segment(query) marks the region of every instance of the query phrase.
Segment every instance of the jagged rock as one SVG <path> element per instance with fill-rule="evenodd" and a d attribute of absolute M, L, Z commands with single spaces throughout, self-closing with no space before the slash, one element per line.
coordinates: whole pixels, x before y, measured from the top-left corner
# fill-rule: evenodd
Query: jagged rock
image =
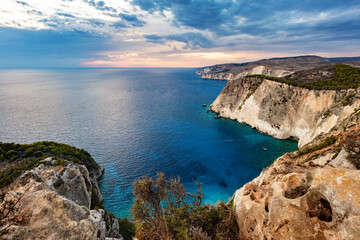
<path fill-rule="evenodd" d="M 49 157 L 36 168 L 26 172 L 13 183 L 5 198 L 7 200 L 15 200 L 20 198 L 16 210 L 13 214 L 16 218 L 7 225 L 0 229 L 2 233 L 1 239 L 77 239 L 105 239 L 105 237 L 110 237 L 114 239 L 123 239 L 119 233 L 119 226 L 115 217 L 101 209 L 97 210 L 89 210 L 91 203 L 91 196 L 94 189 L 87 168 L 82 165 L 68 162 L 63 165 L 54 165 L 54 161 Z"/>
<path fill-rule="evenodd" d="M 284 156 L 263 172 L 260 176 L 244 186 L 235 193 L 234 199 L 237 221 L 239 225 L 241 237 L 245 239 L 317 239 L 360 239 L 359 225 L 360 221 L 360 176 L 358 170 L 334 168 L 330 166 L 314 166 L 294 165 L 288 156 Z"/>

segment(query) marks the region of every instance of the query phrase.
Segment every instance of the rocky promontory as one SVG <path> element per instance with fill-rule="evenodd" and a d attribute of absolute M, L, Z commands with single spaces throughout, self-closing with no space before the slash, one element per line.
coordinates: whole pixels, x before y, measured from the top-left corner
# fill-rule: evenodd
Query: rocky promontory
<path fill-rule="evenodd" d="M 260 131 L 280 139 L 294 138 L 299 140 L 298 144 L 300 148 L 309 143 L 317 136 L 323 133 L 327 133 L 338 126 L 347 118 L 360 107 L 360 88 L 345 88 L 334 86 L 334 90 L 324 90 L 333 87 L 325 85 L 327 82 L 321 84 L 317 82 L 287 82 L 287 79 L 276 79 L 269 77 L 257 75 L 244 77 L 229 82 L 211 106 L 211 110 L 217 113 L 222 117 L 230 118 L 249 125 L 256 128 Z M 308 84 L 309 88 L 304 87 L 300 84 Z M 311 88 L 319 86 L 320 90 Z M 325 70 L 323 74 L 329 74 Z"/>
<path fill-rule="evenodd" d="M 3 155 L 1 178 L 2 183 L 13 177 L 14 181 L 1 189 L 2 193 L 0 211 L 0 239 L 6 239 L 102 239 L 121 239 L 118 220 L 114 216 L 103 209 L 102 198 L 98 185 L 98 181 L 101 177 L 103 170 L 86 152 L 66 145 L 49 142 L 41 142 L 30 145 L 1 144 L 1 150 L 5 150 Z M 18 172 L 18 178 L 14 173 Z"/>

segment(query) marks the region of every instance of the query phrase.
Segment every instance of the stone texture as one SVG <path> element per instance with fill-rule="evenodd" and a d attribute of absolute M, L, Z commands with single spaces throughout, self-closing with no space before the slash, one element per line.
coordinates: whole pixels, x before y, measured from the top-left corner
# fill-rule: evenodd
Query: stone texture
<path fill-rule="evenodd" d="M 260 176 L 244 186 L 235 193 L 234 200 L 236 215 L 242 238 L 247 239 L 342 239 L 360 239 L 360 176 L 358 170 L 334 168 L 330 166 L 313 166 L 295 165 L 287 155 L 279 159 L 270 167 L 262 172 Z"/>
<path fill-rule="evenodd" d="M 48 157 L 43 163 L 33 170 L 26 172 L 13 183 L 11 189 L 7 194 L 5 198 L 6 200 L 21 198 L 17 206 L 18 210 L 13 213 L 16 215 L 16 221 L 11 222 L 0 231 L 7 234 L 2 235 L 2 239 L 100 239 L 105 239 L 105 237 L 111 237 L 115 239 L 122 239 L 118 231 L 119 227 L 118 223 L 114 217 L 108 214 L 103 210 L 89 210 L 91 202 L 92 185 L 88 170 L 82 165 L 71 163 L 67 163 L 63 166 L 59 165 L 54 165 L 55 161 Z M 110 221 L 112 224 L 105 224 Z"/>

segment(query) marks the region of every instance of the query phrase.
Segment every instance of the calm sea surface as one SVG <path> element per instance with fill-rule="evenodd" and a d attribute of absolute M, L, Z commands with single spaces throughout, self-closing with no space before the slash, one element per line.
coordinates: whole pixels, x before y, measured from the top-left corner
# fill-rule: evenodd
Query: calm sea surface
<path fill-rule="evenodd" d="M 296 142 L 276 139 L 259 133 L 250 127 L 232 121 L 214 118 L 212 113 L 206 113 L 207 108 L 201 105 L 212 103 L 225 85 L 226 81 L 204 80 L 195 74 L 195 69 L 67 69 L 45 70 L 4 70 L 0 71 L 0 141 L 5 142 L 30 143 L 37 141 L 48 140 L 60 142 L 86 149 L 100 165 L 106 169 L 101 185 L 106 208 L 118 216 L 127 216 L 132 203 L 132 182 L 143 175 L 153 176 L 161 170 L 168 176 L 180 176 L 188 190 L 195 190 L 193 179 L 203 183 L 204 201 L 212 203 L 230 198 L 235 190 L 258 175 L 263 168 L 271 164 L 274 159 L 283 153 L 296 150 Z"/>

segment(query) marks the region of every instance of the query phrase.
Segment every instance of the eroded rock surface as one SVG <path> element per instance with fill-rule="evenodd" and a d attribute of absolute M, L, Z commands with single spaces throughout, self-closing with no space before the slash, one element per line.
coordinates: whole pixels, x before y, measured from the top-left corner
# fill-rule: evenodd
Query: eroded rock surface
<path fill-rule="evenodd" d="M 12 220 L 0 230 L 2 233 L 2 239 L 101 239 L 107 237 L 117 239 L 123 239 L 119 233 L 119 227 L 118 222 L 112 214 L 107 213 L 102 209 L 94 210 L 90 210 L 92 195 L 95 191 L 97 196 L 101 196 L 91 179 L 88 171 L 85 166 L 69 162 L 57 165 L 55 160 L 47 158 L 36 168 L 26 172 L 13 183 L 5 198 L 7 200 L 15 200 L 20 199 L 16 206 L 16 210 L 8 216 Z"/>
<path fill-rule="evenodd" d="M 359 170 L 335 168 L 330 164 L 325 166 L 317 165 L 311 165 L 307 166 L 293 163 L 293 159 L 286 155 L 279 159 L 270 167 L 262 172 L 260 176 L 237 191 L 234 196 L 234 203 L 238 222 L 242 238 L 247 239 L 352 239 L 360 239 L 360 177 Z"/>

